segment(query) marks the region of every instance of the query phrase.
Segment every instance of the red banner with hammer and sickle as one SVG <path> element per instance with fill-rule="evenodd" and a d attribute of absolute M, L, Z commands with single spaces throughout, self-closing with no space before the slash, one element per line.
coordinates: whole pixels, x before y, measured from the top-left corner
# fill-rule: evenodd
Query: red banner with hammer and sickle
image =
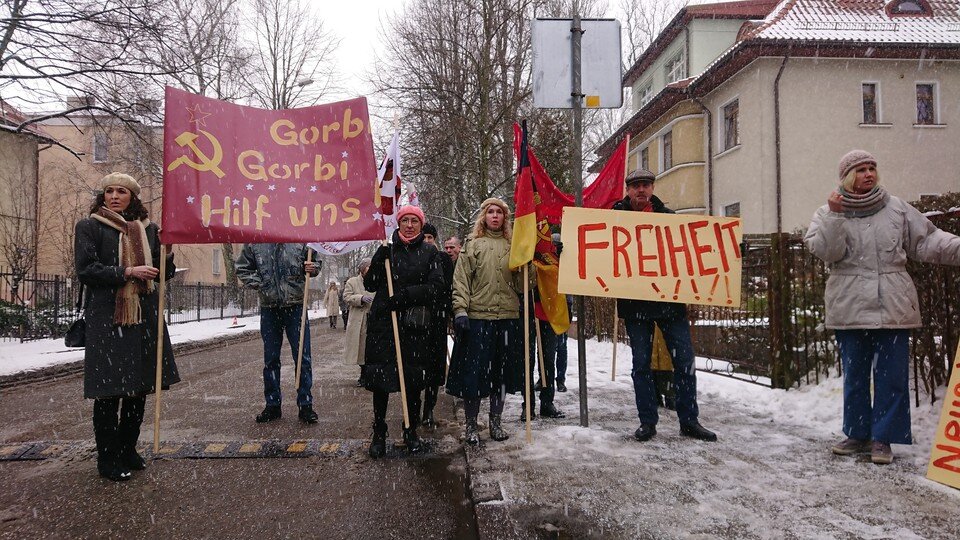
<path fill-rule="evenodd" d="M 361 98 L 298 109 L 269 110 L 240 106 L 167 87 L 164 132 L 164 173 L 161 238 L 164 244 L 291 242 L 329 242 L 384 239 L 384 232 L 374 200 L 377 176 L 366 99 Z"/>

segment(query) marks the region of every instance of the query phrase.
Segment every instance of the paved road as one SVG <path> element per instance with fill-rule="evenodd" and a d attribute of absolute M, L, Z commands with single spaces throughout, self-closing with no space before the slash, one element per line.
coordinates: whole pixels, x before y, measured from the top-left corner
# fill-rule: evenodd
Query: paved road
<path fill-rule="evenodd" d="M 163 394 L 162 440 L 167 448 L 190 443 L 209 449 L 208 443 L 227 443 L 227 450 L 249 442 L 283 447 L 292 442 L 306 442 L 313 454 L 303 458 L 165 459 L 155 461 L 130 482 L 115 484 L 96 476 L 91 421 L 92 402 L 82 399 L 82 381 L 79 375 L 56 381 L 0 389 L 0 446 L 33 441 L 58 443 L 48 459 L 33 461 L 0 461 L 0 538 L 60 537 L 64 538 L 123 537 L 205 538 L 276 537 L 370 538 L 477 538 L 477 522 L 469 496 L 465 458 L 455 436 L 460 432 L 453 422 L 425 435 L 433 440 L 433 451 L 423 457 L 409 458 L 398 448 L 388 459 L 373 461 L 364 454 L 372 417 L 369 393 L 354 386 L 359 368 L 342 365 L 343 329 L 331 330 L 321 321 L 313 323 L 314 399 L 321 423 L 310 427 L 297 421 L 292 379 L 292 361 L 287 350 L 283 359 L 284 419 L 264 426 L 252 420 L 262 407 L 262 350 L 259 338 L 178 358 L 183 382 Z M 388 411 L 391 436 L 399 437 L 401 418 L 397 397 Z M 153 401 L 148 399 L 147 416 L 141 436 L 142 445 L 152 444 Z M 454 421 L 454 402 L 442 396 L 436 415 L 442 420 Z"/>

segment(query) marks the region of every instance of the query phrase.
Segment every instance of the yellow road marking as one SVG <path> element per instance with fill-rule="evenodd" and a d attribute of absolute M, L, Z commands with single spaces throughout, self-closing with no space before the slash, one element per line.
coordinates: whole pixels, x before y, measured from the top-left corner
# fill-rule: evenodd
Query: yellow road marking
<path fill-rule="evenodd" d="M 222 452 L 227 446 L 227 444 L 219 443 L 212 443 L 208 444 L 204 450 L 205 453 L 218 453 Z"/>
<path fill-rule="evenodd" d="M 176 452 L 181 448 L 180 444 L 175 446 L 165 446 L 161 448 L 158 452 L 158 454 L 171 454 Z"/>
<path fill-rule="evenodd" d="M 15 446 L 8 446 L 0 447 L 0 455 L 4 456 L 11 455 L 22 447 L 20 444 Z"/>
<path fill-rule="evenodd" d="M 44 455 L 48 456 L 62 452 L 65 447 L 64 445 L 52 445 L 42 451 L 40 455 Z"/>
<path fill-rule="evenodd" d="M 254 453 L 260 451 L 262 444 L 258 443 L 244 443 L 239 449 L 239 453 Z"/>
<path fill-rule="evenodd" d="M 303 442 L 297 442 L 292 444 L 287 448 L 287 452 L 296 453 L 300 453 L 305 451 L 307 445 Z"/>

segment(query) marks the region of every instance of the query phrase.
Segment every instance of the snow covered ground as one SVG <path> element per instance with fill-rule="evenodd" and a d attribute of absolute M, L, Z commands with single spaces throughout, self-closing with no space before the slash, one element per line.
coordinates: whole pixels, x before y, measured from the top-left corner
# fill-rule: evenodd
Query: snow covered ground
<path fill-rule="evenodd" d="M 0 340 L 0 376 L 4 376 L 82 360 L 84 353 L 83 348 L 69 348 L 65 346 L 62 338 L 22 342 Z M 168 325 L 168 329 L 173 344 L 204 340 L 259 329 L 260 317 L 257 315 L 238 319 L 239 328 L 230 328 L 233 322 L 233 318 L 198 321 Z M 315 325 L 320 317 L 326 317 L 326 310 L 309 310 L 310 319 Z"/>
<path fill-rule="evenodd" d="M 566 394 L 558 394 L 557 405 L 568 414 L 568 419 L 535 421 L 532 445 L 525 442 L 523 424 L 515 421 L 520 409 L 520 397 L 509 398 L 505 414 L 512 437 L 504 443 L 491 442 L 483 432 L 485 450 L 469 452 L 474 485 L 498 484 L 504 500 L 485 504 L 507 504 L 512 517 L 529 527 L 550 531 L 554 526 L 566 529 L 572 537 L 675 538 L 955 538 L 960 528 L 960 491 L 926 480 L 924 476 L 941 403 L 912 408 L 914 446 L 893 446 L 897 460 L 890 466 L 875 466 L 866 459 L 831 455 L 829 446 L 841 438 L 842 380 L 833 377 L 818 385 L 783 392 L 704 372 L 697 375 L 702 424 L 718 433 L 719 443 L 705 443 L 680 436 L 675 413 L 662 410 L 656 438 L 641 444 L 631 437 L 638 424 L 630 376 L 629 346 L 618 348 L 616 381 L 611 381 L 611 343 L 587 342 L 590 428 L 578 426 L 577 364 L 575 343 L 571 341 Z"/>

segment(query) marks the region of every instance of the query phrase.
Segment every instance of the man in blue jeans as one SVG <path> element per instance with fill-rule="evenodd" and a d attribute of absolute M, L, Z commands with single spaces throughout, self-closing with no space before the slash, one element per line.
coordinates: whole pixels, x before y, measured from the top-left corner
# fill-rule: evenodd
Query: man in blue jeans
<path fill-rule="evenodd" d="M 679 303 L 624 299 L 617 299 L 618 314 L 624 320 L 632 351 L 632 376 L 639 419 L 641 424 L 634 435 L 638 441 L 647 441 L 656 434 L 658 397 L 651 368 L 651 363 L 655 326 L 659 326 L 668 348 L 673 354 L 673 373 L 676 397 L 676 405 L 681 435 L 707 441 L 717 441 L 717 435 L 700 425 L 698 418 L 695 360 L 686 306 Z M 653 195 L 655 175 L 643 168 L 630 173 L 625 179 L 627 196 L 613 205 L 614 210 L 646 212 L 673 213 L 659 198 Z"/>
<path fill-rule="evenodd" d="M 567 346 L 568 332 L 556 336 L 556 391 L 562 393 L 567 391 L 565 384 L 565 378 L 567 366 Z M 571 295 L 567 295 L 566 299 L 568 310 L 572 321 L 573 307 L 573 300 Z M 554 233 L 554 242 L 559 242 L 559 233 Z"/>
<path fill-rule="evenodd" d="M 301 317 L 307 273 L 314 277 L 320 272 L 321 262 L 306 262 L 308 250 L 305 244 L 291 243 L 245 244 L 236 263 L 236 274 L 244 286 L 258 291 L 261 316 L 261 334 L 264 344 L 264 393 L 266 406 L 256 418 L 258 424 L 281 419 L 280 357 L 284 333 L 289 343 L 293 358 L 296 363 L 300 335 Z M 312 406 L 312 370 L 309 329 L 307 324 L 303 342 L 303 355 L 297 395 L 298 415 L 301 421 L 311 424 L 318 423 L 318 416 Z"/>

